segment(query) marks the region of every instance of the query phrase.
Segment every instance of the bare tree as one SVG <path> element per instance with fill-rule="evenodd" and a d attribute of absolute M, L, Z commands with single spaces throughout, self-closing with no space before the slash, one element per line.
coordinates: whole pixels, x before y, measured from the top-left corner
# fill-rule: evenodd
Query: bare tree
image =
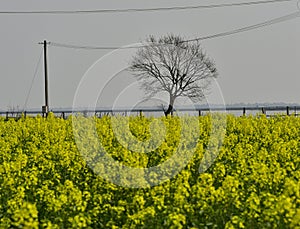
<path fill-rule="evenodd" d="M 197 102 L 202 100 L 211 82 L 211 79 L 217 77 L 217 70 L 214 63 L 204 52 L 199 42 L 185 42 L 180 36 L 168 35 L 157 39 L 151 36 L 145 41 L 147 41 L 146 45 L 139 48 L 136 54 L 133 58 L 129 69 L 137 77 L 141 84 L 141 88 L 144 89 L 147 96 L 152 96 L 163 91 L 169 93 L 169 104 L 168 109 L 164 111 L 166 116 L 172 112 L 176 98 L 181 96 L 185 97 L 189 97 L 192 101 Z"/>

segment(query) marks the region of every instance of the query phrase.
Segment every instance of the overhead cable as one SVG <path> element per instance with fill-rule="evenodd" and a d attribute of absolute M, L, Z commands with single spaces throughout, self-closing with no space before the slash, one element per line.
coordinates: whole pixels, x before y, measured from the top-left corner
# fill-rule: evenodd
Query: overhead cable
<path fill-rule="evenodd" d="M 233 30 L 225 32 L 223 32 L 207 36 L 197 38 L 193 39 L 186 40 L 183 42 L 199 41 L 211 39 L 219 37 L 222 37 L 238 33 L 240 33 L 268 26 L 286 21 L 294 19 L 298 17 L 300 17 L 300 12 L 296 12 L 280 17 L 276 18 L 260 23 L 248 26 Z"/>
<path fill-rule="evenodd" d="M 290 20 L 300 17 L 300 11 L 298 11 L 293 13 L 279 17 L 266 21 L 252 25 L 228 31 L 215 34 L 196 38 L 182 41 L 182 43 L 190 42 L 195 41 L 200 41 L 207 40 L 215 38 L 227 36 L 252 30 L 264 27 L 279 23 Z M 82 46 L 69 44 L 65 44 L 56 42 L 50 42 L 49 45 L 57 47 L 68 48 L 77 49 L 98 50 L 106 50 L 121 49 L 125 49 L 140 48 L 148 46 L 146 45 L 124 46 L 123 47 L 111 46 Z M 163 44 L 159 44 L 157 45 L 161 45 Z"/>
<path fill-rule="evenodd" d="M 295 1 L 293 0 L 263 0 L 261 1 L 255 1 L 235 3 L 212 4 L 205 5 L 187 6 L 160 7 L 150 8 L 138 8 L 116 9 L 105 9 L 83 10 L 52 10 L 24 11 L 0 11 L 0 14 L 90 14 L 111 13 L 124 13 L 141 12 L 145 12 L 168 11 L 186 10 L 201 9 L 209 9 L 214 8 L 231 7 L 246 6 L 266 4 L 277 3 L 288 2 Z"/>
<path fill-rule="evenodd" d="M 29 98 L 33 85 L 35 79 L 37 75 L 38 70 L 40 65 L 41 59 L 43 52 L 43 48 L 40 53 L 38 61 L 36 65 L 33 77 L 31 81 L 30 87 L 26 97 L 25 102 L 23 107 L 23 111 L 25 111 L 27 107 L 27 105 Z"/>

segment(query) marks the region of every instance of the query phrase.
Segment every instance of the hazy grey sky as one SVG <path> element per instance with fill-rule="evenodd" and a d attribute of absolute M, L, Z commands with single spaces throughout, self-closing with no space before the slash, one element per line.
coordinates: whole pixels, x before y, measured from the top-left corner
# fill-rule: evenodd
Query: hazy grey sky
<path fill-rule="evenodd" d="M 118 46 L 129 45 L 141 41 L 150 34 L 158 36 L 170 33 L 181 35 L 188 39 L 214 34 L 258 23 L 298 11 L 296 0 L 292 2 L 249 6 L 158 12 L 147 12 L 100 14 L 48 15 L 8 15 L 0 14 L 0 26 L 1 30 L 0 45 L 0 110 L 5 110 L 9 107 L 16 106 L 23 107 L 42 47 L 37 43 L 45 39 L 51 42 L 57 42 L 78 45 L 107 46 Z M 246 32 L 224 37 L 207 40 L 202 42 L 204 48 L 210 57 L 215 60 L 219 73 L 218 81 L 226 103 L 249 102 L 300 102 L 300 74 L 299 70 L 300 50 L 300 17 L 292 20 Z M 50 102 L 51 107 L 71 107 L 73 102 L 74 94 L 84 74 L 93 63 L 110 51 L 108 50 L 78 50 L 54 47 L 50 46 L 48 56 L 49 60 Z M 143 1 L 133 0 L 123 1 L 119 0 L 113 1 L 83 1 L 71 0 L 67 1 L 55 0 L 48 1 L 32 0 L 25 1 L 19 0 L 4 1 L 0 0 L 0 11 L 63 10 L 117 9 L 128 8 L 143 8 L 214 4 L 233 2 L 246 2 L 233 0 L 179 1 Z M 43 64 L 41 61 L 30 95 L 27 108 L 40 108 L 44 102 L 44 85 Z M 117 63 L 110 63 L 112 67 Z"/>

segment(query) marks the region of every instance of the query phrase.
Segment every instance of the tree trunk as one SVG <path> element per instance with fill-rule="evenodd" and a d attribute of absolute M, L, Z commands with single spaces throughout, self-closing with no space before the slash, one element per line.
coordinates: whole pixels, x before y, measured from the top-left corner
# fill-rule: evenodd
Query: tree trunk
<path fill-rule="evenodd" d="M 170 114 L 173 115 L 173 107 L 175 99 L 175 98 L 172 97 L 174 96 L 170 96 L 170 100 L 168 108 L 168 109 L 164 112 L 166 117 L 167 116 Z"/>
<path fill-rule="evenodd" d="M 170 103 L 168 109 L 164 112 L 166 117 L 167 116 L 170 114 L 173 115 L 173 107 Z"/>

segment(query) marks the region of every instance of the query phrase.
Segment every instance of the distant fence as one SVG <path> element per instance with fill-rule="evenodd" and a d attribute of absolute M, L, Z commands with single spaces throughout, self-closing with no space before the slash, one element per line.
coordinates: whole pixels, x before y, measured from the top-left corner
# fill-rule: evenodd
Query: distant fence
<path fill-rule="evenodd" d="M 174 110 L 174 112 L 191 112 L 195 115 L 201 116 L 208 112 L 221 112 L 225 111 L 229 113 L 234 112 L 235 115 L 245 115 L 253 113 L 259 113 L 263 114 L 267 116 L 272 116 L 277 113 L 281 113 L 287 115 L 291 115 L 298 116 L 298 111 L 300 111 L 300 106 L 260 106 L 244 107 L 228 106 L 226 107 L 215 107 L 191 108 L 179 108 Z M 158 108 L 145 108 L 141 109 L 138 108 L 134 109 L 105 109 L 87 110 L 89 109 L 81 110 L 50 110 L 56 117 L 66 118 L 73 113 L 79 113 L 88 116 L 94 115 L 98 117 L 105 115 L 121 115 L 125 116 L 135 114 L 140 115 L 146 113 L 161 113 L 163 116 L 163 110 Z M 5 119 L 16 118 L 40 115 L 45 117 L 47 115 L 41 111 L 0 111 L 0 116 L 7 118 Z"/>

